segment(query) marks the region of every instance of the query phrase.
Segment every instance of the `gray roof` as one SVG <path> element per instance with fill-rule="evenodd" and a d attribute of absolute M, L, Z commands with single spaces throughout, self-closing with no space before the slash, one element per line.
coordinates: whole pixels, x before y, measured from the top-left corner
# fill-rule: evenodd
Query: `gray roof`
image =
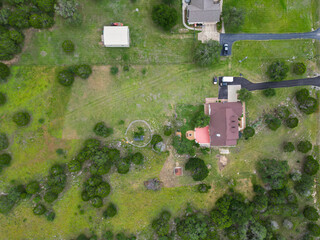
<path fill-rule="evenodd" d="M 220 20 L 220 13 L 221 15 L 220 7 L 220 3 L 214 3 L 213 0 L 191 0 L 190 6 L 189 4 L 188 7 L 188 21 L 189 23 L 214 22 L 219 22 Z"/>

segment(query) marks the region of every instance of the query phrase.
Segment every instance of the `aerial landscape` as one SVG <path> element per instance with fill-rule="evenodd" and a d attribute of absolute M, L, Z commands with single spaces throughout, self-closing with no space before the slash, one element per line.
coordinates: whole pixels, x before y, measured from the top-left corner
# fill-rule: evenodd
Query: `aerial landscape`
<path fill-rule="evenodd" d="M 320 110 L 320 0 L 53 0 L 0 0 L 0 240 L 225 240 L 320 240 Z"/>

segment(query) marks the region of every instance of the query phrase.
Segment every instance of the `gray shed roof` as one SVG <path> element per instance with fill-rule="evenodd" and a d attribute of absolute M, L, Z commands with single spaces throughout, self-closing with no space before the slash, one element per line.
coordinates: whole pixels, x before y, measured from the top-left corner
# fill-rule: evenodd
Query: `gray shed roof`
<path fill-rule="evenodd" d="M 191 23 L 213 22 L 219 22 L 221 13 L 220 8 L 220 3 L 214 3 L 213 0 L 191 0 L 190 6 L 189 4 L 188 7 L 188 22 Z"/>

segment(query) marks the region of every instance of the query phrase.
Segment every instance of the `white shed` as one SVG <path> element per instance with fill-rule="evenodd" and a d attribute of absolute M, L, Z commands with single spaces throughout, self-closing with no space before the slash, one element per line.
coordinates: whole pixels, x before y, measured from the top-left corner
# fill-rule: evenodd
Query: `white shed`
<path fill-rule="evenodd" d="M 105 47 L 129 47 L 130 45 L 130 41 L 129 30 L 128 26 L 104 26 L 102 39 Z"/>

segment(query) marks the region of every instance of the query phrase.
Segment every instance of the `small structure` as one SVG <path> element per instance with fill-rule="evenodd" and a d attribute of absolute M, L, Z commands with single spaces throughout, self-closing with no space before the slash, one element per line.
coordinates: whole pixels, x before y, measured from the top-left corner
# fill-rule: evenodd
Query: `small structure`
<path fill-rule="evenodd" d="M 191 130 L 190 130 L 186 132 L 186 138 L 189 140 L 194 140 L 195 138 L 195 132 Z"/>
<path fill-rule="evenodd" d="M 187 7 L 187 16 L 188 24 L 197 24 L 212 23 L 216 23 L 220 21 L 221 10 L 221 6 L 220 1 L 210 0 L 191 0 L 191 2 Z"/>
<path fill-rule="evenodd" d="M 129 47 L 130 45 L 129 27 L 127 26 L 104 26 L 103 31 L 102 41 L 103 41 L 105 47 Z"/>
<path fill-rule="evenodd" d="M 175 167 L 174 171 L 174 175 L 177 176 L 182 176 L 183 175 L 183 171 L 182 167 Z"/>

